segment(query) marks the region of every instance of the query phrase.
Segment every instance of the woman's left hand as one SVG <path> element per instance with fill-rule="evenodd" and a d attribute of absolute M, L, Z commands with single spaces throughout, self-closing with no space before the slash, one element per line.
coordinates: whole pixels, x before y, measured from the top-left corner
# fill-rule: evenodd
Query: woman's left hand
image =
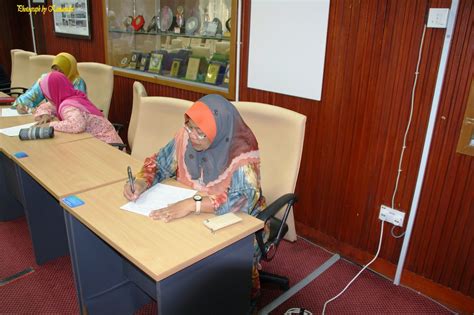
<path fill-rule="evenodd" d="M 156 220 L 159 219 L 165 221 L 163 222 L 168 222 L 175 219 L 183 217 L 194 211 L 195 205 L 195 201 L 191 198 L 170 205 L 166 208 L 152 211 L 149 215 L 152 219 Z"/>

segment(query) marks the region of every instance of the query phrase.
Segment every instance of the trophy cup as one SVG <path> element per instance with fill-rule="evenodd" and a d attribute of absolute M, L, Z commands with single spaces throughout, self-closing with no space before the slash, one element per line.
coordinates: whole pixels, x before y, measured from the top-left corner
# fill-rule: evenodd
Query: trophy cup
<path fill-rule="evenodd" d="M 177 7 L 176 16 L 176 25 L 175 33 L 184 33 L 184 27 L 185 23 L 184 14 L 184 9 L 181 5 Z"/>

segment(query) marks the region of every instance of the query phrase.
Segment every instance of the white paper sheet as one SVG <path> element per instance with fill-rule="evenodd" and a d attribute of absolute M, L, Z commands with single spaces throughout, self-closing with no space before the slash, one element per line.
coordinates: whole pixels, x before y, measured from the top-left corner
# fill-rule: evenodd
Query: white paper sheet
<path fill-rule="evenodd" d="M 157 184 L 152 187 L 146 191 L 134 202 L 130 202 L 122 206 L 121 209 L 129 211 L 148 216 L 151 211 L 164 208 L 171 204 L 175 203 L 182 200 L 193 197 L 197 191 L 168 185 L 164 184 Z"/>
<path fill-rule="evenodd" d="M 30 113 L 26 114 L 19 114 L 17 110 L 16 109 L 8 108 L 2 108 L 1 111 L 1 116 L 4 117 L 13 117 L 20 116 L 31 115 Z"/>
<path fill-rule="evenodd" d="M 19 136 L 20 129 L 27 128 L 29 128 L 35 124 L 36 124 L 36 122 L 32 122 L 34 123 L 31 123 L 20 125 L 2 129 L 0 129 L 0 133 L 4 134 L 8 136 Z"/>

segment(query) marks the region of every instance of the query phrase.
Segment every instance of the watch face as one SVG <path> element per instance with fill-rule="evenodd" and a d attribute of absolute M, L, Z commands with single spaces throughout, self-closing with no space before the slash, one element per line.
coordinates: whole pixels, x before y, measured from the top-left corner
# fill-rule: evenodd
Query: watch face
<path fill-rule="evenodd" d="M 202 200 L 202 196 L 198 195 L 194 195 L 193 199 L 196 201 L 201 201 Z"/>

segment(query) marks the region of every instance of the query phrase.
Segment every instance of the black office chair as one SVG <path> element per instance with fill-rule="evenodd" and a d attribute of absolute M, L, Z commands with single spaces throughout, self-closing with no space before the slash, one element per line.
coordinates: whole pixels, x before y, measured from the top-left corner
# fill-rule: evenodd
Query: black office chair
<path fill-rule="evenodd" d="M 24 87 L 11 87 L 11 82 L 2 65 L 0 65 L 0 92 L 2 92 L 10 96 L 17 97 L 22 94 L 28 89 Z"/>
<path fill-rule="evenodd" d="M 265 222 L 265 224 L 269 224 L 269 234 L 268 239 L 264 242 L 263 235 L 263 230 L 256 232 L 256 238 L 261 254 L 261 260 L 267 261 L 271 261 L 274 257 L 277 251 L 280 242 L 288 231 L 288 226 L 286 222 L 291 209 L 297 200 L 296 195 L 292 193 L 285 194 L 276 200 L 256 217 Z M 287 277 L 262 271 L 260 271 L 259 274 L 261 283 L 266 283 L 270 282 L 278 285 L 280 289 L 285 291 L 289 289 L 289 280 Z M 275 216 L 286 204 L 286 208 L 284 214 L 280 220 Z"/>

